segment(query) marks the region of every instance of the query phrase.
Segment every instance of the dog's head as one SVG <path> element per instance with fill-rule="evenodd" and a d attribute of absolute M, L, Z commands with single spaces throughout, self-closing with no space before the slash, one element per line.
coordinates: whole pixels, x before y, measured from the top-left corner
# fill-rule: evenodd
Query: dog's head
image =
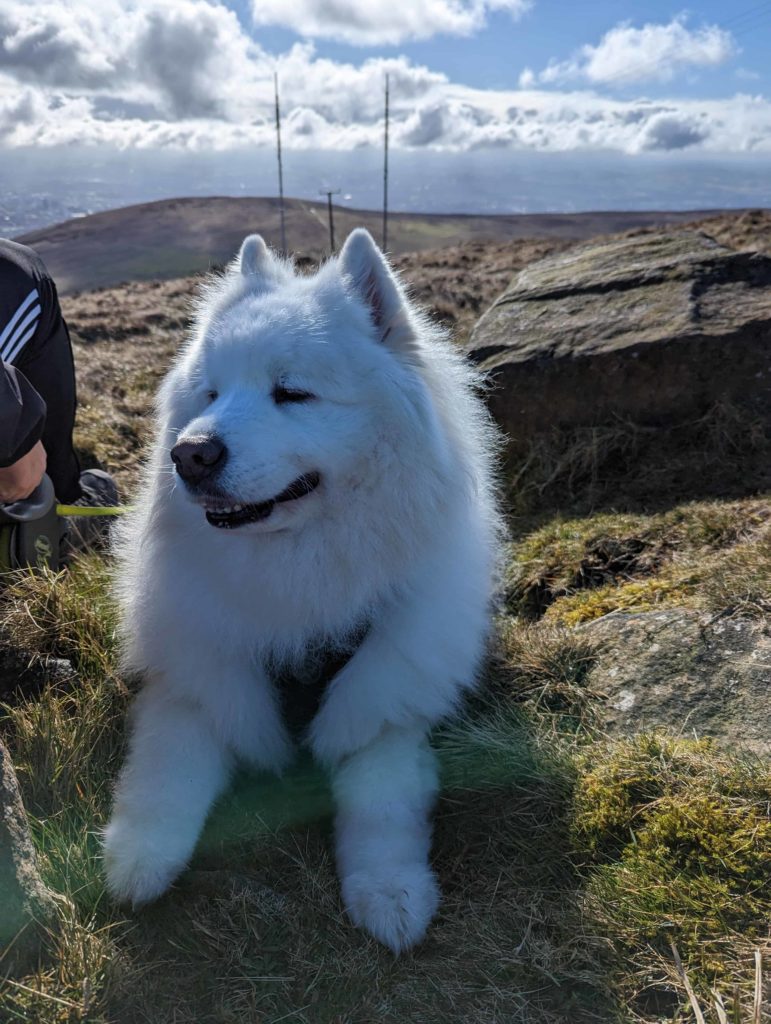
<path fill-rule="evenodd" d="M 208 288 L 200 306 L 196 338 L 170 376 L 162 394 L 171 441 L 170 458 L 180 486 L 213 527 L 264 532 L 294 528 L 314 516 L 329 515 L 356 492 L 369 491 L 371 501 L 384 486 L 400 486 L 394 460 L 411 459 L 433 414 L 421 372 L 420 324 L 381 252 L 365 230 L 351 233 L 338 258 L 327 262 L 314 277 L 298 276 L 290 264 L 271 253 L 259 235 L 247 237 L 231 270 Z"/>

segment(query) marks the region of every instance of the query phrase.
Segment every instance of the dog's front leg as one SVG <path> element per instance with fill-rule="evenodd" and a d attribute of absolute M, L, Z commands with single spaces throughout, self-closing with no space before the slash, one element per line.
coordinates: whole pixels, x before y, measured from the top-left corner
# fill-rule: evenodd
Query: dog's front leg
<path fill-rule="evenodd" d="M 449 558 L 420 566 L 418 578 L 380 613 L 360 648 L 332 681 L 309 730 L 310 747 L 320 761 L 333 764 L 370 743 L 385 727 L 428 729 L 456 710 L 464 690 L 473 687 L 489 624 L 489 586 L 484 569 L 474 565 L 470 557 L 464 562 L 462 548 Z"/>
<path fill-rule="evenodd" d="M 421 940 L 439 904 L 439 891 L 435 877 L 428 863 L 431 835 L 430 815 L 438 787 L 435 757 L 421 729 L 387 729 L 373 742 L 337 766 L 332 777 L 337 810 L 336 821 L 337 863 L 344 903 L 351 920 L 397 953 Z"/>
<path fill-rule="evenodd" d="M 161 686 L 149 685 L 140 695 L 137 701 L 129 755 L 118 780 L 112 817 L 104 835 L 104 854 L 108 888 L 115 897 L 136 907 L 160 896 L 187 864 L 210 807 L 226 784 L 231 764 L 231 756 L 212 728 L 212 723 L 198 705 L 169 693 Z"/>

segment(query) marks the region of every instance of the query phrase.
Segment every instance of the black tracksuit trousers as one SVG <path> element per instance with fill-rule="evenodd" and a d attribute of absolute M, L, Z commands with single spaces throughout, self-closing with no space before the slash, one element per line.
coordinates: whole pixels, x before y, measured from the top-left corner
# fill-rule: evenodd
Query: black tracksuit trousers
<path fill-rule="evenodd" d="M 79 465 L 72 441 L 76 404 L 75 375 L 70 337 L 62 315 L 55 287 L 42 261 L 32 249 L 0 238 L 0 454 L 0 466 L 12 465 L 41 439 L 47 453 L 47 471 L 52 480 L 59 500 L 68 504 L 80 497 Z"/>

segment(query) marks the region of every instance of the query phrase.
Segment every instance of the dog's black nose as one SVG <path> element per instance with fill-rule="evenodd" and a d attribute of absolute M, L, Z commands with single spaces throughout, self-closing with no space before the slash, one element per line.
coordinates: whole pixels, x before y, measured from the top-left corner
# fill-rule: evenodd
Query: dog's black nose
<path fill-rule="evenodd" d="M 171 457 L 176 467 L 177 471 L 184 481 L 190 484 L 197 484 L 222 469 L 227 457 L 227 448 L 220 438 L 213 436 L 198 436 L 179 441 L 171 450 Z"/>

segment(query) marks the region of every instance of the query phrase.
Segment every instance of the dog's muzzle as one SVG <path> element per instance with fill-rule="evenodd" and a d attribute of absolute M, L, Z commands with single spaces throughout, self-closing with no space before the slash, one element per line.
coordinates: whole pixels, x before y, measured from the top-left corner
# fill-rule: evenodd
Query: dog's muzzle
<path fill-rule="evenodd" d="M 261 503 L 251 504 L 213 505 L 213 498 L 206 504 L 206 519 L 211 525 L 223 529 L 232 529 L 251 523 L 262 521 L 268 518 L 276 505 L 299 499 L 315 490 L 320 482 L 320 473 L 313 471 L 298 478 L 275 497 Z"/>

